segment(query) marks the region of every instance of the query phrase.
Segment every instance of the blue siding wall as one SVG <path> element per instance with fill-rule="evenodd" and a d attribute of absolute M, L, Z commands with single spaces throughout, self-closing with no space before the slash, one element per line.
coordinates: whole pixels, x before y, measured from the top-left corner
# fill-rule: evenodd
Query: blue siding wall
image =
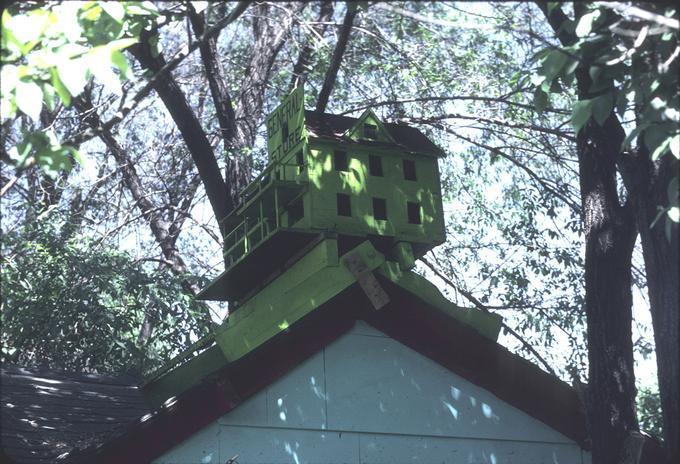
<path fill-rule="evenodd" d="M 360 321 L 353 330 L 299 366 L 289 374 L 156 460 L 157 464 L 214 463 L 223 464 L 235 455 L 239 464 L 291 463 L 338 464 L 400 463 L 521 464 L 588 464 L 589 458 L 574 442 L 542 423 Z"/>

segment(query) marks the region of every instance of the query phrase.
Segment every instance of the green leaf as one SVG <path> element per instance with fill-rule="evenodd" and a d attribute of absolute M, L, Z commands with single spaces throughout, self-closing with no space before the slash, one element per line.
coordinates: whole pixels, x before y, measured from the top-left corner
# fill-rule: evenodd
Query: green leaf
<path fill-rule="evenodd" d="M 101 15 L 102 11 L 102 5 L 92 3 L 90 8 L 84 7 L 81 14 L 81 18 L 90 21 L 94 22 L 98 20 Z"/>
<path fill-rule="evenodd" d="M 59 77 L 57 70 L 54 67 L 51 71 L 51 82 L 53 87 L 57 94 L 66 107 L 71 105 L 71 95 L 66 87 Z"/>
<path fill-rule="evenodd" d="M 114 66 L 120 71 L 122 77 L 126 79 L 130 79 L 132 77 L 128 63 L 126 58 L 122 52 L 116 50 L 111 53 L 111 61 Z"/>
<path fill-rule="evenodd" d="M 121 39 L 113 40 L 105 45 L 111 52 L 124 49 L 129 47 L 137 43 L 138 43 L 138 39 L 134 38 L 125 38 Z"/>
<path fill-rule="evenodd" d="M 668 134 L 666 130 L 662 125 L 656 124 L 652 124 L 643 132 L 643 140 L 645 145 L 650 152 L 654 152 L 667 138 Z"/>
<path fill-rule="evenodd" d="M 530 77 L 531 84 L 535 86 L 540 86 L 545 80 L 546 79 L 544 75 L 534 74 Z"/>
<path fill-rule="evenodd" d="M 42 100 L 43 94 L 41 89 L 35 82 L 29 81 L 28 82 L 19 80 L 16 85 L 16 92 L 15 101 L 18 108 L 25 114 L 38 123 L 40 119 L 40 114 L 42 107 Z"/>
<path fill-rule="evenodd" d="M 87 66 L 85 60 L 81 58 L 66 60 L 57 66 L 57 70 L 59 77 L 70 94 L 70 95 L 74 97 L 80 94 L 84 88 L 87 82 Z"/>
<path fill-rule="evenodd" d="M 516 71 L 511 77 L 508 82 L 511 88 L 515 88 L 516 87 L 519 80 L 522 75 L 522 71 Z"/>
<path fill-rule="evenodd" d="M 595 10 L 590 12 L 583 15 L 579 20 L 574 31 L 576 35 L 580 38 L 589 35 L 592 30 L 594 22 L 599 18 L 600 14 L 600 10 Z"/>
<path fill-rule="evenodd" d="M 568 57 L 568 61 L 563 68 L 561 74 L 564 84 L 570 86 L 574 79 L 574 73 L 578 66 L 580 61 L 574 58 Z"/>
<path fill-rule="evenodd" d="M 676 223 L 680 222 L 680 207 L 676 206 L 675 206 L 668 209 L 667 214 L 671 221 L 675 222 Z"/>
<path fill-rule="evenodd" d="M 572 115 L 571 120 L 575 133 L 579 134 L 578 133 L 583 126 L 587 123 L 591 116 L 592 110 L 592 100 L 581 100 L 575 103 Z"/>
<path fill-rule="evenodd" d="M 120 3 L 115 1 L 103 1 L 98 3 L 104 11 L 110 16 L 118 22 L 122 22 L 125 16 L 125 10 L 124 5 Z"/>
<path fill-rule="evenodd" d="M 44 173 L 50 177 L 54 178 L 64 171 L 68 171 L 73 167 L 69 156 L 70 150 L 65 147 L 59 146 L 57 147 L 48 147 L 38 151 L 36 155 L 36 159 Z"/>
<path fill-rule="evenodd" d="M 597 97 L 592 100 L 592 115 L 595 120 L 601 127 L 611 114 L 614 103 L 614 94 L 610 92 L 606 93 Z"/>
<path fill-rule="evenodd" d="M 547 108 L 549 101 L 548 95 L 539 88 L 537 88 L 534 93 L 534 106 L 536 110 L 539 114 L 543 112 Z"/>
<path fill-rule="evenodd" d="M 96 78 L 99 81 L 110 90 L 116 94 L 120 95 L 122 91 L 119 78 L 112 70 L 111 67 L 112 63 L 110 50 L 105 46 L 100 46 L 98 47 L 94 47 L 88 54 L 88 66 L 90 70 Z"/>
<path fill-rule="evenodd" d="M 16 113 L 16 106 L 14 96 L 9 94 L 2 93 L 0 104 L 0 118 L 3 122 L 10 119 L 14 117 Z"/>
<path fill-rule="evenodd" d="M 47 84 L 43 84 L 42 88 L 44 100 L 48 110 L 53 111 L 56 106 L 56 94 L 54 89 L 51 85 Z"/>
<path fill-rule="evenodd" d="M 563 51 L 556 49 L 550 52 L 543 61 L 540 68 L 541 73 L 546 76 L 546 80 L 552 81 L 556 76 L 560 74 L 564 66 L 568 62 L 568 57 Z"/>
<path fill-rule="evenodd" d="M 660 157 L 669 151 L 670 144 L 673 138 L 669 137 L 660 144 L 655 148 L 651 155 L 651 160 L 655 161 Z"/>
<path fill-rule="evenodd" d="M 631 132 L 629 132 L 622 143 L 621 150 L 628 150 L 633 139 L 639 135 L 641 131 L 645 129 L 649 125 L 644 123 L 634 128 Z"/>
<path fill-rule="evenodd" d="M 547 8 L 548 14 L 551 14 L 554 9 L 559 7 L 560 6 L 560 2 L 547 2 Z"/>
<path fill-rule="evenodd" d="M 8 155 L 17 167 L 21 166 L 25 163 L 33 149 L 33 138 L 29 136 L 25 137 L 23 141 L 17 145 L 13 147 L 8 151 Z"/>

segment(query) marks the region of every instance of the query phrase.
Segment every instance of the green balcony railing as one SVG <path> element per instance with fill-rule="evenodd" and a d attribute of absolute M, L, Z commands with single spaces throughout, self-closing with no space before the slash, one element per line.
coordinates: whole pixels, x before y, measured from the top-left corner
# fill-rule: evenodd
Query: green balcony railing
<path fill-rule="evenodd" d="M 302 188 L 306 181 L 304 174 L 305 166 L 291 163 L 279 162 L 269 166 L 252 182 L 240 193 L 241 202 L 231 219 L 238 221 L 231 229 L 224 239 L 224 248 L 225 264 L 228 269 L 248 254 L 251 250 L 264 241 L 277 230 L 281 227 L 283 216 L 286 212 L 291 199 L 291 186 Z M 297 183 L 292 185 L 284 185 L 275 181 Z M 293 197 L 299 196 L 299 191 L 294 189 Z M 287 190 L 286 195 L 280 194 L 283 190 Z"/>

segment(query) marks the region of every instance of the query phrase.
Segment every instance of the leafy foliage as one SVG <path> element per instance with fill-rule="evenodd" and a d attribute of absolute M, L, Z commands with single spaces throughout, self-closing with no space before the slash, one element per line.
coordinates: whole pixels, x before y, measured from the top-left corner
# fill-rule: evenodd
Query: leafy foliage
<path fill-rule="evenodd" d="M 137 42 L 141 31 L 149 28 L 159 13 L 151 2 L 90 2 L 65 2 L 50 9 L 33 9 L 11 13 L 17 6 L 2 11 L 1 94 L 2 121 L 3 125 L 23 114 L 39 124 L 43 107 L 52 112 L 61 105 L 70 106 L 73 98 L 79 95 L 92 77 L 115 93 L 122 94 L 121 81 L 130 77 L 130 68 L 122 50 Z M 62 144 L 53 128 L 45 131 L 26 130 L 22 141 L 7 152 L 10 163 L 20 167 L 35 162 L 51 177 L 56 177 L 59 173 L 72 167 L 71 159 L 81 160 L 75 147 Z"/>
<path fill-rule="evenodd" d="M 657 437 L 662 437 L 662 416 L 661 405 L 659 396 L 658 387 L 645 387 L 638 390 L 637 397 L 637 411 L 640 429 Z"/>
<path fill-rule="evenodd" d="M 678 76 L 680 72 L 680 62 L 677 58 L 677 32 L 667 25 L 666 20 L 674 21 L 677 9 L 669 5 L 654 8 L 650 19 L 635 20 L 625 16 L 625 5 L 622 12 L 605 5 L 588 4 L 583 11 L 565 23 L 564 30 L 575 33 L 578 41 L 563 47 L 546 47 L 534 56 L 538 66 L 530 81 L 536 86 L 534 101 L 537 110 L 542 110 L 556 93 L 568 91 L 574 82 L 576 72 L 588 75 L 590 84 L 585 92 L 590 98 L 583 98 L 573 105 L 571 123 L 577 133 L 591 120 L 602 127 L 610 116 L 617 115 L 625 124 L 627 135 L 620 150 L 629 151 L 636 139 L 639 152 L 655 161 L 664 156 L 672 156 L 680 161 L 680 95 L 678 91 Z M 668 220 L 676 223 L 680 222 L 680 199 L 678 195 L 678 177 L 677 172 L 668 186 L 668 204 L 662 207 L 655 221 L 665 214 Z M 559 8 L 556 3 L 549 8 Z"/>
<path fill-rule="evenodd" d="M 62 241 L 59 228 L 54 220 L 39 222 L 23 231 L 4 235 L 2 239 L 3 254 L 2 259 L 3 302 L 2 319 L 2 361 L 27 366 L 33 365 L 86 372 L 145 372 L 166 362 L 173 354 L 187 346 L 193 337 L 205 334 L 207 329 L 197 303 L 183 292 L 177 278 L 162 270 L 149 271 L 126 254 L 81 238 Z M 153 322 L 151 333 L 143 334 L 144 327 Z"/>

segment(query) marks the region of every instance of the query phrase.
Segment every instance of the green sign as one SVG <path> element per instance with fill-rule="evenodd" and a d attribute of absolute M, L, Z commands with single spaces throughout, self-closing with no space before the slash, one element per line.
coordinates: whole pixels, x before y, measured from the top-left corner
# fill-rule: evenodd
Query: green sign
<path fill-rule="evenodd" d="M 305 135 L 304 126 L 304 90 L 301 84 L 289 94 L 284 100 L 268 117 L 266 123 L 267 125 L 268 149 L 270 160 L 279 159 L 288 153 L 302 141 Z"/>

